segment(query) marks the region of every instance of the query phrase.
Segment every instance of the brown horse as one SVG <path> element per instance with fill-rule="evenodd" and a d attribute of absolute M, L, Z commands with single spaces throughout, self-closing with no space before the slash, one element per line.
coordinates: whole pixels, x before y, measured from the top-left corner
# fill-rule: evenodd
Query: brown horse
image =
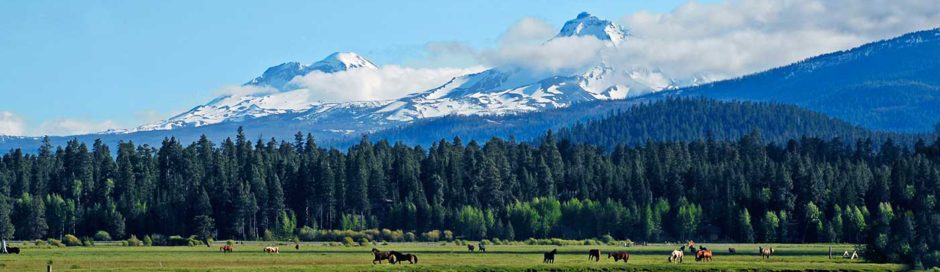
<path fill-rule="evenodd" d="M 554 263 L 555 257 L 555 256 L 557 253 L 557 249 L 553 249 L 552 251 L 544 253 L 543 263 Z"/>
<path fill-rule="evenodd" d="M 759 251 L 761 255 L 762 259 L 765 258 L 769 259 L 770 257 L 774 252 L 774 248 L 767 248 L 759 247 Z"/>
<path fill-rule="evenodd" d="M 711 250 L 705 249 L 701 249 L 697 251 L 696 256 L 696 261 L 704 261 L 706 262 L 711 261 L 713 254 Z"/>
<path fill-rule="evenodd" d="M 475 246 L 471 244 L 468 244 L 467 247 L 469 252 L 472 252 L 470 253 L 474 252 L 475 248 Z"/>
<path fill-rule="evenodd" d="M 220 252 L 226 253 L 227 252 L 233 252 L 233 247 L 229 245 L 225 245 L 221 247 L 220 248 Z"/>
<path fill-rule="evenodd" d="M 622 260 L 626 263 L 628 262 L 630 255 L 627 251 L 622 251 L 618 252 L 608 253 L 608 258 L 613 258 L 616 262 Z"/>
<path fill-rule="evenodd" d="M 20 253 L 20 248 L 16 247 L 7 247 L 7 250 L 8 254 L 15 254 L 19 255 Z"/>
<path fill-rule="evenodd" d="M 390 259 L 389 257 L 389 262 L 393 264 L 400 263 L 404 263 L 402 262 L 407 261 L 411 264 L 416 264 L 418 261 L 417 257 L 415 254 L 403 253 L 395 251 L 388 251 L 391 255 Z"/>
<path fill-rule="evenodd" d="M 377 261 L 380 265 L 381 264 L 383 260 L 390 260 L 391 254 L 388 252 L 384 252 L 379 250 L 373 247 L 372 252 L 374 256 L 373 264 L 376 264 Z"/>
<path fill-rule="evenodd" d="M 729 248 L 728 250 L 730 254 L 736 254 L 736 249 L 734 248 Z"/>
<path fill-rule="evenodd" d="M 600 250 L 598 249 L 590 249 L 589 252 L 589 260 L 594 260 L 595 262 L 599 261 L 600 255 Z"/>

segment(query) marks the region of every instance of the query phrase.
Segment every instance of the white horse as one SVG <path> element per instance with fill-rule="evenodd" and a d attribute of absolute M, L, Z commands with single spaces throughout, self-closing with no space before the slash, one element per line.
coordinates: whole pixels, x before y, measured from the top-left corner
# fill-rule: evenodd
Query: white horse
<path fill-rule="evenodd" d="M 279 248 L 277 247 L 265 247 L 264 250 L 264 252 L 269 253 L 275 253 L 275 254 L 279 253 Z"/>
<path fill-rule="evenodd" d="M 673 263 L 673 262 L 677 263 L 681 263 L 684 255 L 684 252 L 680 250 L 676 250 L 672 251 L 671 255 L 668 259 L 669 262 Z"/>

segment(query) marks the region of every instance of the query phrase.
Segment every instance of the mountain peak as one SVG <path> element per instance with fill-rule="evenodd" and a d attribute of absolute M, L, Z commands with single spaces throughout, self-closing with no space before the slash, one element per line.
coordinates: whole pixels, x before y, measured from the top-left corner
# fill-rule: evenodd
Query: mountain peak
<path fill-rule="evenodd" d="M 627 33 L 623 28 L 607 20 L 601 19 L 586 12 L 581 12 L 573 19 L 566 22 L 559 33 L 556 37 L 591 36 L 603 41 L 609 41 L 616 44 L 626 38 Z"/>
<path fill-rule="evenodd" d="M 291 82 L 296 77 L 306 75 L 313 71 L 317 71 L 325 73 L 332 73 L 356 69 L 377 69 L 376 65 L 358 54 L 351 52 L 336 52 L 331 54 L 324 59 L 308 65 L 297 62 L 289 62 L 280 64 L 269 68 L 260 76 L 248 82 L 244 85 L 269 86 L 282 91 L 290 90 L 296 88 Z"/>
<path fill-rule="evenodd" d="M 378 68 L 374 63 L 355 53 L 351 52 L 336 52 L 331 54 L 322 60 L 315 63 L 310 66 L 309 70 L 318 70 L 324 72 L 331 72 L 344 71 L 352 69 L 364 68 L 369 69 L 376 69 Z"/>

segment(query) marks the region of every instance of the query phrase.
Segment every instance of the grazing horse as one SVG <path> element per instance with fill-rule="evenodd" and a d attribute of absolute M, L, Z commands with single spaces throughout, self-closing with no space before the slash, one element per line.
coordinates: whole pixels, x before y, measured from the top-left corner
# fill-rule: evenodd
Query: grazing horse
<path fill-rule="evenodd" d="M 600 250 L 598 249 L 590 249 L 589 252 L 589 260 L 593 260 L 596 262 L 598 262 L 600 257 Z"/>
<path fill-rule="evenodd" d="M 608 253 L 608 258 L 612 257 L 615 261 L 616 262 L 622 260 L 623 260 L 626 264 L 630 256 L 629 252 L 624 251 L 620 251 L 618 252 Z"/>
<path fill-rule="evenodd" d="M 16 247 L 7 247 L 7 250 L 8 254 L 20 254 L 20 248 Z"/>
<path fill-rule="evenodd" d="M 479 250 L 481 253 L 485 253 L 486 252 L 486 248 L 484 243 L 482 242 L 481 241 L 478 245 Z"/>
<path fill-rule="evenodd" d="M 704 261 L 706 262 L 711 261 L 713 254 L 711 250 L 703 249 L 701 249 L 697 251 L 696 257 L 696 261 Z"/>
<path fill-rule="evenodd" d="M 374 255 L 373 265 L 374 263 L 375 265 L 377 261 L 380 265 L 381 264 L 383 260 L 390 260 L 391 256 L 392 255 L 388 252 L 384 252 L 379 250 L 373 247 L 372 252 Z"/>
<path fill-rule="evenodd" d="M 467 247 L 469 252 L 472 252 L 470 253 L 474 252 L 475 248 L 475 246 L 470 244 L 468 244 Z"/>
<path fill-rule="evenodd" d="M 736 254 L 736 249 L 734 248 L 728 248 L 729 253 L 732 254 Z"/>
<path fill-rule="evenodd" d="M 388 251 L 391 255 L 390 259 L 389 257 L 389 262 L 393 264 L 402 263 L 407 260 L 410 264 L 416 264 L 418 261 L 417 257 L 415 254 L 403 253 L 395 251 Z"/>
<path fill-rule="evenodd" d="M 767 248 L 759 247 L 759 249 L 762 259 L 765 258 L 769 259 L 772 254 L 774 253 L 774 249 L 772 248 Z"/>
<path fill-rule="evenodd" d="M 554 263 L 555 257 L 555 256 L 557 253 L 557 249 L 553 249 L 552 251 L 544 253 L 543 263 Z"/>
<path fill-rule="evenodd" d="M 681 263 L 684 255 L 684 251 L 682 250 L 676 250 L 672 251 L 671 255 L 668 259 L 669 262 L 680 263 Z"/>
<path fill-rule="evenodd" d="M 221 247 L 220 248 L 220 252 L 226 253 L 227 252 L 233 252 L 233 247 L 229 245 L 225 245 Z"/>
<path fill-rule="evenodd" d="M 264 252 L 269 253 L 273 253 L 278 254 L 279 252 L 279 248 L 277 247 L 265 247 L 264 250 Z"/>

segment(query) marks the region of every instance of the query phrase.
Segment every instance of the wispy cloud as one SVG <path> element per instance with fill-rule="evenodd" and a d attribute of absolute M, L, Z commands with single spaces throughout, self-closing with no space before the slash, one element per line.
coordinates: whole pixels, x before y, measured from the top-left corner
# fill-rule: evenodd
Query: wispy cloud
<path fill-rule="evenodd" d="M 931 1 L 902 0 L 898 1 L 800 0 L 780 1 L 733 0 L 710 4 L 690 2 L 668 13 L 641 12 L 625 16 L 619 21 L 633 34 L 612 57 L 614 63 L 643 67 L 655 67 L 678 77 L 712 74 L 727 77 L 737 76 L 787 64 L 823 53 L 846 49 L 871 41 L 892 37 L 908 32 L 940 26 L 940 6 Z"/>
<path fill-rule="evenodd" d="M 111 129 L 117 129 L 121 127 L 119 124 L 112 120 L 96 121 L 84 120 L 69 118 L 63 118 L 44 122 L 40 124 L 37 131 L 34 135 L 48 135 L 52 136 L 61 135 L 75 135 L 92 133 L 105 131 Z"/>
<path fill-rule="evenodd" d="M 630 32 L 630 36 L 616 47 L 609 47 L 590 37 L 552 38 L 560 28 L 537 18 L 523 18 L 507 28 L 499 37 L 499 42 L 492 48 L 474 49 L 465 44 L 448 46 L 462 49 L 445 51 L 449 54 L 474 57 L 481 65 L 492 67 L 521 67 L 539 71 L 555 72 L 582 68 L 603 62 L 607 65 L 628 70 L 657 71 L 677 79 L 703 78 L 718 79 L 739 76 L 787 64 L 828 52 L 847 49 L 872 41 L 891 37 L 918 30 L 940 27 L 940 6 L 931 1 L 907 0 L 892 1 L 884 0 L 855 1 L 851 0 L 798 0 L 776 1 L 748 0 L 729 0 L 716 3 L 702 3 L 691 1 L 671 11 L 663 13 L 643 12 L 628 14 L 616 21 Z"/>
<path fill-rule="evenodd" d="M 25 127 L 26 125 L 24 119 L 12 112 L 6 111 L 0 111 L 0 135 L 18 136 L 22 136 L 26 131 Z"/>
<path fill-rule="evenodd" d="M 331 102 L 377 100 L 381 100 L 399 98 L 407 94 L 434 88 L 457 76 L 480 71 L 482 67 L 458 68 L 412 68 L 395 65 L 387 65 L 377 69 L 358 69 L 333 73 L 324 73 L 316 71 L 301 77 L 294 78 L 293 82 L 307 89 L 311 90 L 310 99 L 317 101 Z"/>

